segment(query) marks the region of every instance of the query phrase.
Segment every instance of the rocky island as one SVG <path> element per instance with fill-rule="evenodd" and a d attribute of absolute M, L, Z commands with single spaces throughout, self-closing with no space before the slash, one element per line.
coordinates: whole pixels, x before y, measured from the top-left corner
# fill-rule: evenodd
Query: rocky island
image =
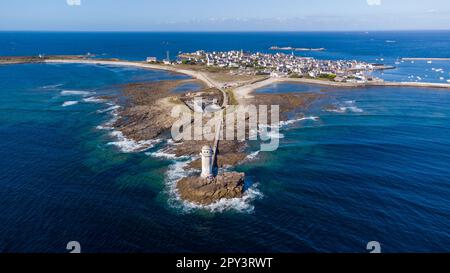
<path fill-rule="evenodd" d="M 187 177 L 180 180 L 176 186 L 181 198 L 197 204 L 206 205 L 216 202 L 221 199 L 240 198 L 244 195 L 244 182 L 245 174 L 236 172 L 229 172 L 220 174 L 212 179 L 190 176 L 192 177 Z"/>

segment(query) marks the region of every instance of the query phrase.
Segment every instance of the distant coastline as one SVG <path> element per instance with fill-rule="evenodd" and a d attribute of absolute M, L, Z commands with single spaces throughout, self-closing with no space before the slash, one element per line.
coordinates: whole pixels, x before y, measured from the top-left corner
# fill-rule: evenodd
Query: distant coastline
<path fill-rule="evenodd" d="M 337 87 L 362 87 L 379 86 L 402 87 L 412 87 L 433 88 L 450 89 L 450 83 L 413 82 L 366 82 L 362 83 L 346 82 L 338 82 L 320 79 L 279 77 L 275 78 L 266 77 L 266 79 L 244 83 L 238 81 L 225 83 L 216 81 L 205 73 L 188 68 L 185 66 L 171 65 L 114 59 L 87 59 L 77 55 L 62 56 L 48 56 L 44 59 L 40 59 L 35 57 L 0 57 L 0 65 L 32 63 L 55 63 L 68 64 L 72 63 L 100 65 L 106 65 L 129 66 L 147 69 L 163 70 L 187 75 L 199 80 L 206 84 L 208 87 L 221 89 L 225 86 L 233 86 L 232 93 L 238 101 L 243 98 L 247 97 L 253 91 L 262 87 L 276 83 L 287 82 L 319 85 Z"/>
<path fill-rule="evenodd" d="M 270 78 L 263 81 L 261 81 L 251 84 L 239 87 L 234 90 L 235 95 L 238 101 L 251 97 L 251 94 L 256 90 L 273 84 L 280 83 L 290 83 L 307 84 L 318 85 L 341 88 L 376 87 L 374 86 L 383 87 L 410 87 L 433 88 L 450 89 L 450 84 L 440 83 L 414 82 L 386 82 L 364 83 L 355 83 L 335 82 L 324 80 L 301 78 Z"/>
<path fill-rule="evenodd" d="M 269 78 L 245 84 L 240 84 L 236 82 L 231 82 L 227 85 L 236 87 L 232 89 L 232 95 L 239 104 L 242 104 L 245 99 L 251 97 L 251 93 L 260 88 L 276 83 L 289 83 L 308 84 L 328 86 L 342 88 L 373 87 L 373 86 L 398 87 L 410 87 L 433 88 L 447 89 L 450 90 L 450 84 L 444 83 L 416 82 L 373 82 L 371 83 L 367 82 L 363 83 L 339 82 L 318 79 L 300 78 Z M 178 67 L 173 65 L 151 64 L 141 62 L 127 61 L 96 60 L 64 59 L 60 60 L 55 59 L 45 61 L 45 63 L 78 63 L 93 64 L 108 65 L 131 66 L 147 69 L 152 69 L 169 71 L 184 74 L 190 76 L 203 82 L 209 87 L 214 87 L 222 90 L 223 84 L 215 81 L 205 73 Z M 227 93 L 223 92 L 225 98 Z"/>
<path fill-rule="evenodd" d="M 401 58 L 401 60 L 406 61 L 450 61 L 450 58 Z"/>
<path fill-rule="evenodd" d="M 324 48 L 303 48 L 287 47 L 286 47 L 273 46 L 268 49 L 272 50 L 287 51 L 326 51 L 326 49 Z"/>

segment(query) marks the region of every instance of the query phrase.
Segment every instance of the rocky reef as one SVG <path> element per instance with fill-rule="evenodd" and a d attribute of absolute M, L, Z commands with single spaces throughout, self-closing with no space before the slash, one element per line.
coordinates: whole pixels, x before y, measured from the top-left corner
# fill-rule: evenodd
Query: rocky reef
<path fill-rule="evenodd" d="M 177 183 L 177 189 L 182 199 L 191 202 L 202 205 L 207 205 L 218 201 L 224 199 L 241 198 L 244 192 L 244 182 L 245 174 L 236 172 L 225 172 L 227 173 L 220 174 L 213 178 L 189 177 L 184 178 Z"/>

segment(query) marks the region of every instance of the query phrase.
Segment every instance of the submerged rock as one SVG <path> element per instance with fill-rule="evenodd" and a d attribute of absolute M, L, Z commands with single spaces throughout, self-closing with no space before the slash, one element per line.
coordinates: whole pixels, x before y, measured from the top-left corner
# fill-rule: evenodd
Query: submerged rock
<path fill-rule="evenodd" d="M 178 191 L 182 199 L 191 202 L 203 205 L 207 205 L 223 199 L 240 198 L 244 192 L 244 182 L 245 174 L 236 172 L 228 172 L 226 173 L 220 174 L 213 178 L 209 179 L 198 177 L 187 177 L 180 180 L 177 184 Z"/>

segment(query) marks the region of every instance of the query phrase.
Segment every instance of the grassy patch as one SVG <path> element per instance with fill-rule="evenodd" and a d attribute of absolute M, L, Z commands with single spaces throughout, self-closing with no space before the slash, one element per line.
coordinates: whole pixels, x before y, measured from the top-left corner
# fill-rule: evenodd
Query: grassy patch
<path fill-rule="evenodd" d="M 229 89 L 225 90 L 226 95 L 227 93 L 228 100 L 228 104 L 231 105 L 238 105 L 238 102 L 232 89 Z"/>
<path fill-rule="evenodd" d="M 317 77 L 320 79 L 330 80 L 334 80 L 336 77 L 336 75 L 334 74 L 321 74 Z"/>

